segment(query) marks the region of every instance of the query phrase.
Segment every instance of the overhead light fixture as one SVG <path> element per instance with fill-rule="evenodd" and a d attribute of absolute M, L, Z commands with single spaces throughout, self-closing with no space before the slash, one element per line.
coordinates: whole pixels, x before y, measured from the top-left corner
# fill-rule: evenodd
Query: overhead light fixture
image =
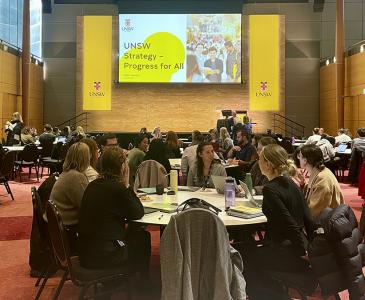
<path fill-rule="evenodd" d="M 38 61 L 39 60 L 35 59 L 35 65 L 38 65 Z"/>
<path fill-rule="evenodd" d="M 326 65 L 328 66 L 330 62 L 329 63 L 329 59 L 326 60 Z"/>

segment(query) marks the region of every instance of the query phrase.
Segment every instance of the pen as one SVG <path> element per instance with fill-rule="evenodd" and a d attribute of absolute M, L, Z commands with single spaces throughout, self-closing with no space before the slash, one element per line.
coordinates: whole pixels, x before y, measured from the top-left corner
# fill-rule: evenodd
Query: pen
<path fill-rule="evenodd" d="M 164 215 L 163 214 L 159 217 L 158 218 L 160 221 Z"/>

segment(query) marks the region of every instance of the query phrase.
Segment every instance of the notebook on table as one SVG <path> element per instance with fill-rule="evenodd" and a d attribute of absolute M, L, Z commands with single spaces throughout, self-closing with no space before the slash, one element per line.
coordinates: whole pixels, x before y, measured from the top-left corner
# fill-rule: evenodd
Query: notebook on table
<path fill-rule="evenodd" d="M 239 205 L 240 206 L 235 206 L 228 209 L 226 213 L 228 214 L 226 215 L 242 218 L 247 219 L 259 217 L 264 215 L 262 212 L 261 208 L 256 208 Z"/>
<path fill-rule="evenodd" d="M 145 208 L 155 209 L 155 210 L 167 213 L 172 213 L 176 212 L 177 208 L 177 207 L 176 203 L 175 205 L 170 203 L 149 203 L 144 205 Z"/>
<path fill-rule="evenodd" d="M 159 211 L 158 210 L 158 209 L 146 207 L 144 207 L 144 214 L 149 214 L 155 212 Z"/>
<path fill-rule="evenodd" d="M 142 193 L 150 195 L 151 194 L 156 194 L 156 188 L 154 187 L 150 188 L 138 188 L 137 191 L 138 193 Z"/>

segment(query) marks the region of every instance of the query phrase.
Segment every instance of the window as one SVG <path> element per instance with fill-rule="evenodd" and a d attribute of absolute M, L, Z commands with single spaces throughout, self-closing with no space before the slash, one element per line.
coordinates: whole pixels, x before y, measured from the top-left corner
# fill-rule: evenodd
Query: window
<path fill-rule="evenodd" d="M 17 47 L 22 48 L 22 36 L 23 0 L 0 0 L 0 39 L 8 43 Z M 42 29 L 42 0 L 30 0 L 30 48 L 32 54 L 40 58 L 42 57 L 41 45 Z"/>

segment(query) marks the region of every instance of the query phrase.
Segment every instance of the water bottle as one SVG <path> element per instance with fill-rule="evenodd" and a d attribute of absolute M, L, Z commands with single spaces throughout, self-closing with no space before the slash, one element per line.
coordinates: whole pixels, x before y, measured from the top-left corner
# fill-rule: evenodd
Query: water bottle
<path fill-rule="evenodd" d="M 235 202 L 235 187 L 234 180 L 232 177 L 228 177 L 226 180 L 224 188 L 225 202 L 225 208 L 227 209 L 234 206 Z"/>
<path fill-rule="evenodd" d="M 251 173 L 246 173 L 245 178 L 245 183 L 247 186 L 247 187 L 251 194 L 252 194 L 252 187 L 253 189 L 252 182 L 252 177 Z"/>

